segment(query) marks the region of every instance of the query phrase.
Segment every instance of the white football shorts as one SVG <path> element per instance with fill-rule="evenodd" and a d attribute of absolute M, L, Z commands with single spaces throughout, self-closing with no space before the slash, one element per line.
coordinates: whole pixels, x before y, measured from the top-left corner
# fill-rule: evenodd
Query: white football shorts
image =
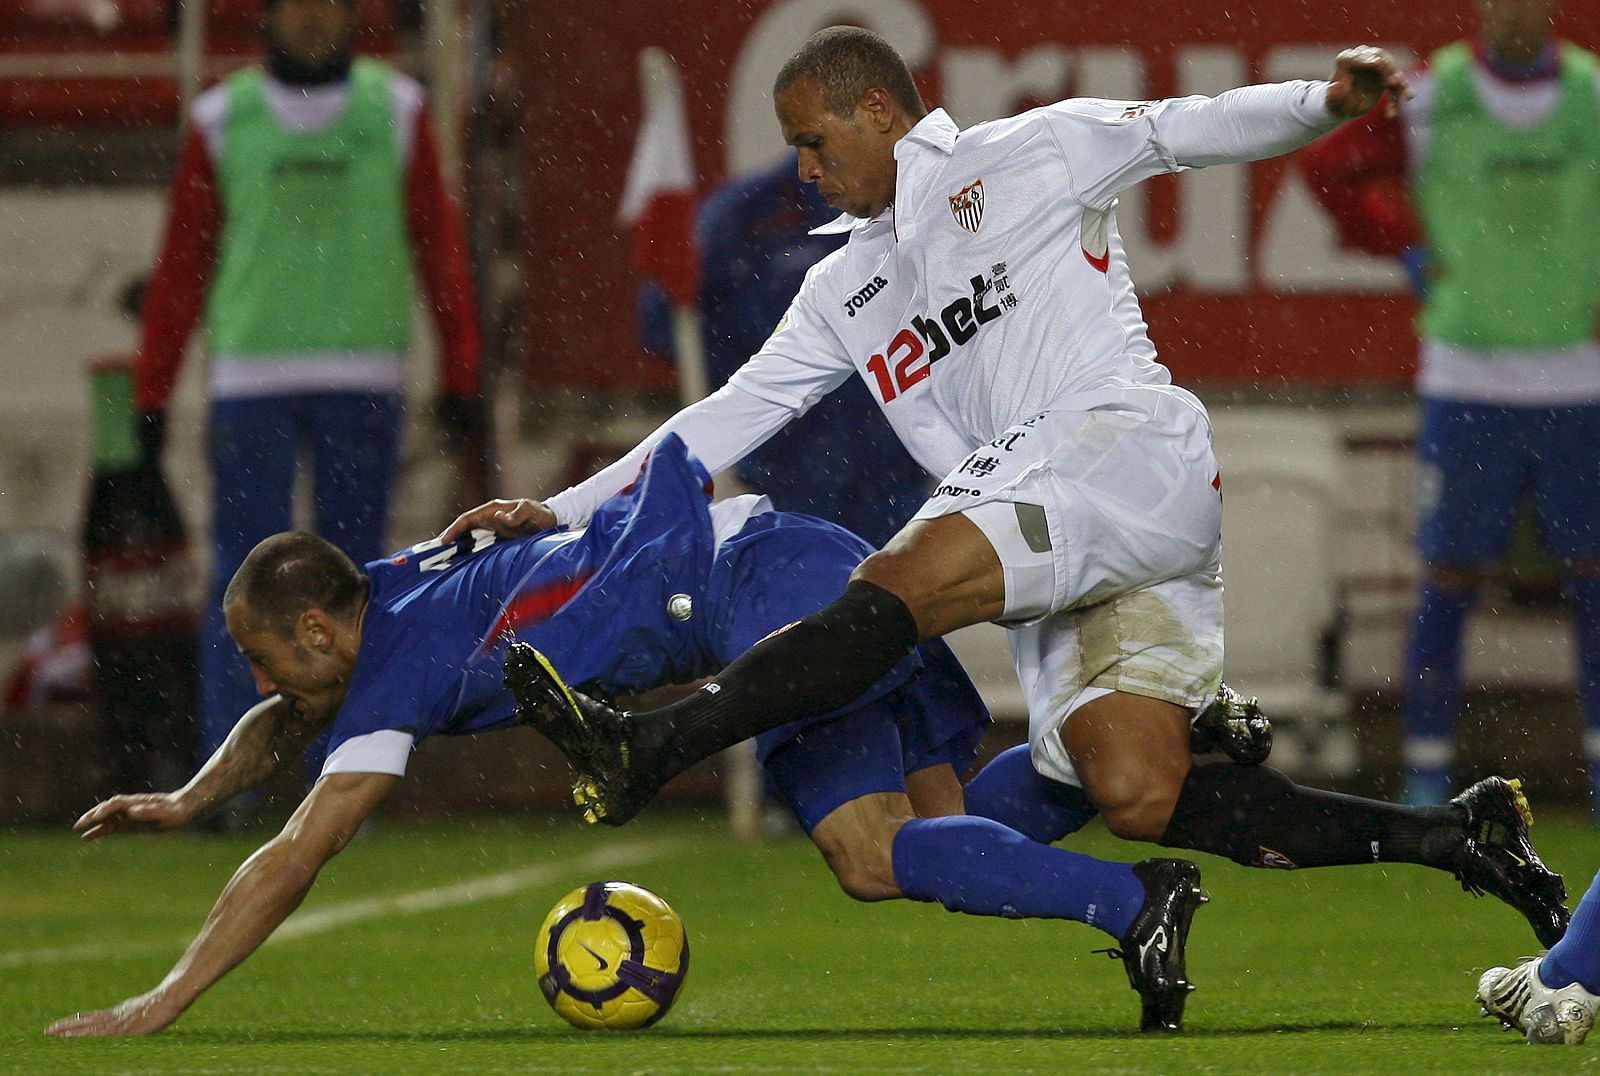
<path fill-rule="evenodd" d="M 1010 628 L 1012 652 L 1030 715 L 1030 745 L 1036 770 L 1049 778 L 1079 784 L 1059 736 L 1060 725 L 1078 708 L 1114 690 L 1155 698 L 1199 711 L 1213 696 L 1221 679 L 1223 651 L 1220 483 L 1207 416 L 1198 400 L 1180 387 L 1128 385 L 1081 397 L 1082 409 L 1054 409 L 1014 426 L 967 458 L 944 478 L 916 518 L 963 513 L 983 531 L 1003 564 L 1006 594 L 1002 623 Z"/>

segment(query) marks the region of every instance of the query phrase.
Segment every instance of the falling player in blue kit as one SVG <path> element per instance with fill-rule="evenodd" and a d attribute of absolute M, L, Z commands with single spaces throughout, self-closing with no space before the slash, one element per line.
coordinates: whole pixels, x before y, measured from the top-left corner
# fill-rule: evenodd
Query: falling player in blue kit
<path fill-rule="evenodd" d="M 110 1009 L 69 1017 L 51 1026 L 50 1034 L 78 1036 L 149 1034 L 169 1025 L 209 986 L 253 952 L 304 898 L 322 865 L 343 847 L 402 774 L 415 744 L 430 735 L 484 732 L 517 723 L 517 703 L 507 685 L 526 673 L 536 645 L 573 682 L 610 695 L 701 679 L 763 637 L 823 605 L 870 549 L 851 533 L 821 520 L 771 511 L 764 498 L 746 496 L 709 505 L 709 478 L 675 437 L 658 444 L 638 482 L 595 512 L 586 529 L 498 542 L 484 531 L 449 544 L 427 542 L 360 570 L 326 541 L 304 534 L 278 534 L 253 550 L 227 589 L 225 616 L 266 700 L 249 711 L 192 781 L 177 792 L 113 797 L 87 812 L 75 826 L 90 840 L 119 830 L 176 828 L 261 781 L 327 734 L 320 777 L 284 829 L 240 867 L 187 952 L 159 986 Z M 1115 864 L 1032 841 L 996 821 L 963 815 L 960 780 L 988 723 L 988 712 L 947 648 L 935 641 L 908 655 L 848 707 L 763 734 L 757 749 L 778 788 L 850 896 L 869 901 L 906 897 L 973 914 L 1075 920 L 1110 934 L 1141 1001 L 1144 1029 L 1177 1030 L 1188 991 L 1183 955 L 1191 917 L 1203 898 L 1195 865 L 1174 858 Z"/>

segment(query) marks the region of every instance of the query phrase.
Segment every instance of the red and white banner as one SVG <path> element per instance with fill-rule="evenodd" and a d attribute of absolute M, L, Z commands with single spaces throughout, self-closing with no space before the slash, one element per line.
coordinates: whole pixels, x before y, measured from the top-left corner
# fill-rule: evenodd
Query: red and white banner
<path fill-rule="evenodd" d="M 1232 0 L 1084 0 L 1067 6 L 1015 0 L 747 0 L 614 0 L 609 4 L 546 5 L 521 26 L 519 68 L 526 73 L 528 168 L 530 374 L 539 383 L 661 387 L 661 367 L 641 358 L 631 313 L 637 277 L 616 219 L 642 109 L 635 73 L 639 53 L 655 45 L 676 58 L 686 77 L 683 97 L 701 194 L 727 176 L 750 171 L 786 153 L 771 106 L 770 83 L 783 62 L 811 32 L 828 23 L 851 22 L 885 34 L 909 60 L 927 98 L 967 125 L 1073 95 L 1135 100 L 1220 91 L 1239 84 L 1328 75 L 1336 51 L 1353 44 L 1378 43 L 1411 60 L 1469 31 L 1475 7 L 1469 0 L 1410 6 L 1386 0 L 1284 0 L 1242 8 Z M 1406 384 L 1414 366 L 1413 303 L 1396 265 L 1339 249 L 1331 225 L 1293 170 L 1276 160 L 1160 178 L 1124 196 L 1117 215 L 1154 341 L 1180 384 L 1251 384 L 1267 390 L 1292 384 Z M 1588 47 L 1600 46 L 1600 23 L 1579 17 L 1572 3 L 1559 29 Z"/>
<path fill-rule="evenodd" d="M 697 175 L 695 168 L 681 78 L 676 64 L 664 51 L 655 48 L 645 50 L 640 59 L 643 112 L 617 216 L 618 223 L 630 229 L 631 259 L 636 270 L 658 283 L 678 306 L 690 306 L 699 299 L 699 269 L 694 234 Z"/>

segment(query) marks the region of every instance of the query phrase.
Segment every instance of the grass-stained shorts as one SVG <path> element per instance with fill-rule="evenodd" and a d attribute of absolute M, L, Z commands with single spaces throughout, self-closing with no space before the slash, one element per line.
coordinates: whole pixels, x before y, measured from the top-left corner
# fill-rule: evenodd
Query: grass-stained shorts
<path fill-rule="evenodd" d="M 1078 780 L 1057 731 L 1074 710 L 1114 690 L 1147 696 L 1198 710 L 1216 690 L 1222 671 L 1221 495 L 1208 418 L 1196 397 L 1177 387 L 1125 385 L 1075 397 L 1071 409 L 1054 409 L 1017 424 L 969 456 L 943 479 L 917 519 L 962 513 L 983 531 L 1003 564 L 1006 596 L 1003 616 L 1030 716 L 1030 743 L 1035 766 L 1044 776 L 1074 784 Z"/>

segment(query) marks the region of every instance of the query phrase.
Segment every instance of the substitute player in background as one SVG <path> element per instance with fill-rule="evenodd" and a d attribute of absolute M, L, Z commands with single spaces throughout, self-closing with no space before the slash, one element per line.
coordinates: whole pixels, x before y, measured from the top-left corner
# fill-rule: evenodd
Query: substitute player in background
<path fill-rule="evenodd" d="M 824 604 L 871 548 L 849 532 L 814 518 L 773 512 L 764 497 L 744 496 L 708 506 L 709 478 L 671 437 L 661 443 L 632 493 L 599 508 L 587 529 L 498 544 L 485 532 L 445 545 L 432 541 L 360 570 L 329 543 L 308 534 L 279 534 L 252 551 L 226 591 L 226 620 L 268 700 L 250 711 L 197 776 L 178 792 L 115 797 L 86 812 L 76 826 L 89 839 L 127 828 L 174 828 L 262 781 L 328 731 L 320 778 L 283 830 L 239 868 L 195 941 L 160 985 L 109 1010 L 73 1016 L 51 1025 L 51 1035 L 145 1035 L 169 1025 L 210 985 L 254 951 L 305 897 L 322 866 L 343 847 L 403 773 L 415 744 L 429 735 L 483 732 L 515 723 L 514 699 L 504 685 L 530 676 L 537 645 L 592 690 L 627 692 L 704 677 L 761 637 Z M 840 713 L 770 731 L 758 741 L 758 755 L 847 893 L 864 902 L 906 897 L 973 914 L 1077 920 L 1109 934 L 1142 1001 L 1144 1029 L 1176 1031 L 1188 992 L 1184 956 L 1190 918 L 1202 900 L 1197 867 L 1180 859 L 1111 863 L 1028 840 L 995 821 L 963 816 L 959 775 L 969 768 L 989 715 L 943 643 L 921 646 Z"/>
<path fill-rule="evenodd" d="M 921 640 L 990 619 L 1007 625 L 1030 710 L 1031 761 L 1045 779 L 1081 787 L 1117 836 L 1215 852 L 1255 865 L 1358 863 L 1397 857 L 1440 865 L 1514 903 L 1548 941 L 1565 928 L 1564 889 L 1527 846 L 1521 800 L 1507 782 L 1472 789 L 1461 804 L 1415 811 L 1299 787 L 1268 767 L 1191 763 L 1191 719 L 1218 695 L 1223 667 L 1219 480 L 1203 405 L 1171 382 L 1146 334 L 1115 223 L 1116 194 L 1155 174 L 1288 152 L 1406 86 L 1387 55 L 1369 47 L 1339 54 L 1332 81 L 1253 86 L 1206 98 L 1145 102 L 1071 100 L 961 132 L 941 109 L 928 112 L 900 55 L 868 31 L 836 26 L 814 35 L 778 74 L 773 94 L 785 141 L 797 148 L 800 172 L 843 215 L 828 228 L 848 233 L 847 246 L 812 269 L 779 329 L 722 390 L 681 412 L 620 461 L 549 501 L 492 502 L 461 516 L 444 536 L 480 525 L 511 533 L 582 523 L 597 504 L 630 481 L 654 443 L 674 432 L 715 472 L 727 466 L 857 372 L 913 455 L 942 482 L 911 524 L 855 571 L 841 598 L 757 645 L 684 702 L 633 715 L 569 692 L 554 674 L 524 697 L 543 696 L 540 724 L 587 775 L 577 795 L 594 818 L 622 824 L 671 776 L 728 745 L 790 720 L 836 709 L 875 682 Z M 1470 832 L 1471 866 L 1459 859 L 1463 826 Z"/>
<path fill-rule="evenodd" d="M 1554 0 L 1476 0 L 1481 35 L 1440 49 L 1414 78 L 1416 94 L 1394 115 L 1380 111 L 1305 150 L 1299 164 L 1350 247 L 1403 258 L 1420 293 L 1419 549 L 1425 569 L 1406 660 L 1406 799 L 1415 803 L 1439 803 L 1452 785 L 1464 622 L 1490 566 L 1505 554 L 1520 498 L 1532 491 L 1544 543 L 1563 564 L 1576 631 L 1580 696 L 1594 809 L 1600 816 L 1600 341 L 1600 228 L 1600 65 L 1593 54 L 1553 37 Z"/>
<path fill-rule="evenodd" d="M 266 0 L 267 66 L 240 71 L 195 99 L 173 181 L 166 231 L 143 305 L 143 331 L 136 370 L 136 399 L 147 456 L 162 451 L 167 411 L 189 337 L 203 314 L 208 350 L 208 437 L 213 488 L 211 578 L 199 642 L 200 743 L 197 763 L 209 757 L 254 698 L 248 667 L 235 653 L 221 617 L 221 593 L 254 544 L 293 525 L 293 490 L 302 460 L 310 471 L 315 530 L 360 562 L 382 555 L 401 427 L 415 275 L 420 276 L 441 345 L 438 413 L 471 475 L 467 457 L 481 457 L 480 347 L 473 290 L 459 212 L 449 194 L 420 85 L 387 65 L 352 53 L 359 12 L 356 0 Z"/>

